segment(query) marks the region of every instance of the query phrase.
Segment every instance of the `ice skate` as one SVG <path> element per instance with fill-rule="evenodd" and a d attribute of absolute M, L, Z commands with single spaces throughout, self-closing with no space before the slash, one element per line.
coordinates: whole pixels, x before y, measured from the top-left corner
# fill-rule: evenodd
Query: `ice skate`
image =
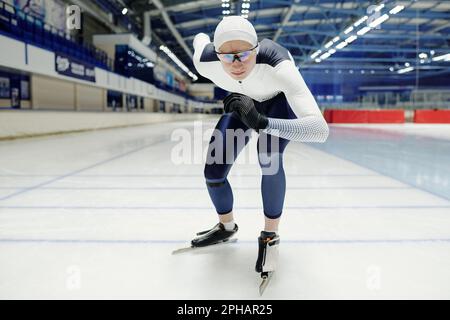
<path fill-rule="evenodd" d="M 260 236 L 258 240 L 259 247 L 258 256 L 255 268 L 256 272 L 260 273 L 262 281 L 259 288 L 260 295 L 262 296 L 270 281 L 276 269 L 277 264 L 278 260 L 280 238 L 276 233 L 272 232 L 268 232 L 262 231 Z"/>
<path fill-rule="evenodd" d="M 227 231 L 222 223 L 219 223 L 211 229 L 197 233 L 198 237 L 192 240 L 190 246 L 188 247 L 178 249 L 172 252 L 172 254 L 177 254 L 205 247 L 222 245 L 236 242 L 237 239 L 231 237 L 238 231 L 238 227 L 237 223 L 232 231 Z"/>

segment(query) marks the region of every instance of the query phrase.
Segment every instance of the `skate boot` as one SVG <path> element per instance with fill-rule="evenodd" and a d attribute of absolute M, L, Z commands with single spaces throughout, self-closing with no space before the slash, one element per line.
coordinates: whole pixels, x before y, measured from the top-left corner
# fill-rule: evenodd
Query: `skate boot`
<path fill-rule="evenodd" d="M 191 241 L 191 247 L 203 247 L 229 241 L 232 236 L 238 231 L 238 226 L 236 223 L 233 231 L 227 231 L 222 223 L 219 223 L 211 229 L 197 233 L 197 237 Z"/>
<path fill-rule="evenodd" d="M 260 236 L 258 240 L 259 247 L 258 256 L 255 268 L 256 272 L 260 273 L 262 280 L 260 287 L 260 295 L 262 295 L 276 269 L 277 264 L 278 260 L 280 239 L 278 235 L 274 232 L 270 232 L 262 231 Z"/>

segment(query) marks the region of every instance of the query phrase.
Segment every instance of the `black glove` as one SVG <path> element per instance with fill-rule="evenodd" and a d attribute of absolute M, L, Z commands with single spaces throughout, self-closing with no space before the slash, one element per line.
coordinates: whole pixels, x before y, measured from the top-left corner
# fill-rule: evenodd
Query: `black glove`
<path fill-rule="evenodd" d="M 252 99 L 242 94 L 232 93 L 224 99 L 224 109 L 226 113 L 235 112 L 244 124 L 245 124 L 250 128 L 257 130 L 266 129 L 268 124 L 268 118 L 257 111 L 255 107 Z"/>

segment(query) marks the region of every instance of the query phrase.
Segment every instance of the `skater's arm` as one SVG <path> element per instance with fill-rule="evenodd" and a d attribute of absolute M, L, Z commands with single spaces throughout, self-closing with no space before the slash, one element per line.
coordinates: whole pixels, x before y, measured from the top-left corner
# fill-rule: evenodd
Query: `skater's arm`
<path fill-rule="evenodd" d="M 285 60 L 276 67 L 275 74 L 275 80 L 278 85 L 280 90 L 285 94 L 290 106 L 298 119 L 288 119 L 268 118 L 268 125 L 264 132 L 281 137 L 290 140 L 305 142 L 325 142 L 329 134 L 329 128 L 315 100 L 296 67 L 294 62 L 290 60 Z"/>
<path fill-rule="evenodd" d="M 216 68 L 213 66 L 211 66 L 211 62 L 202 61 L 202 56 L 204 53 L 206 47 L 211 44 L 210 38 L 207 34 L 203 33 L 198 33 L 195 37 L 193 41 L 194 52 L 193 59 L 193 63 L 198 73 L 207 78 L 211 79 L 211 69 Z"/>

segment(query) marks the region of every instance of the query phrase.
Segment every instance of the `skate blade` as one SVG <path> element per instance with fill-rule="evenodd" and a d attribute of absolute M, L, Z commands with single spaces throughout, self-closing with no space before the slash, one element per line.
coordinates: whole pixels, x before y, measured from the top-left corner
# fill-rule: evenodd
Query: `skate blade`
<path fill-rule="evenodd" d="M 221 242 L 207 246 L 201 247 L 191 247 L 193 246 L 177 249 L 172 252 L 172 255 L 174 255 L 191 251 L 196 250 L 198 250 L 204 248 L 208 248 L 223 245 L 237 242 L 238 239 L 237 238 L 234 238 Z"/>
<path fill-rule="evenodd" d="M 262 281 L 260 285 L 259 290 L 260 296 L 262 296 L 270 281 L 271 280 L 274 273 L 275 272 L 267 272 L 267 275 L 262 276 Z"/>

